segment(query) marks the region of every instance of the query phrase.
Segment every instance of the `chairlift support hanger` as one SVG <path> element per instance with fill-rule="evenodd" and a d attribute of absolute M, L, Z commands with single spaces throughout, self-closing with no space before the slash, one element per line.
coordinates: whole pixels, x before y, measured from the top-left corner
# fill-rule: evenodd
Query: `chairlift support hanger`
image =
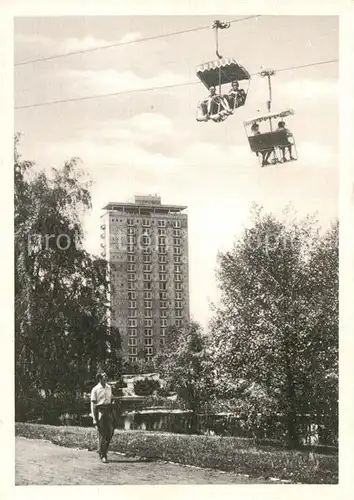
<path fill-rule="evenodd" d="M 219 20 L 215 20 L 211 28 L 215 30 L 216 55 L 220 61 L 223 57 L 219 52 L 219 45 L 218 30 L 221 29 L 228 29 L 230 26 L 230 22 L 224 22 Z M 219 72 L 219 95 L 221 95 L 221 69 Z"/>
<path fill-rule="evenodd" d="M 271 77 L 275 75 L 276 74 L 275 70 L 271 69 L 262 69 L 260 73 L 259 74 L 262 78 L 267 77 L 268 81 L 269 98 L 267 102 L 267 110 L 269 114 L 271 111 L 272 98 L 272 94 Z M 270 126 L 270 130 L 273 131 L 271 119 L 269 119 Z"/>

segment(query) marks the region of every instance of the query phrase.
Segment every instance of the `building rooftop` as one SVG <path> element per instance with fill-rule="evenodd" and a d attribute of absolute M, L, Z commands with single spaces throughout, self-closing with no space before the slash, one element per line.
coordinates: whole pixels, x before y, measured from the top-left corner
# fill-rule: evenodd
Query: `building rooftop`
<path fill-rule="evenodd" d="M 113 211 L 115 210 L 124 211 L 126 208 L 128 212 L 129 211 L 134 208 L 138 209 L 141 208 L 148 211 L 151 211 L 164 212 L 168 211 L 173 212 L 180 212 L 188 208 L 187 206 L 162 204 L 161 201 L 161 197 L 154 195 L 148 195 L 144 196 L 135 196 L 133 202 L 110 202 L 102 208 L 105 210 L 109 210 Z"/>

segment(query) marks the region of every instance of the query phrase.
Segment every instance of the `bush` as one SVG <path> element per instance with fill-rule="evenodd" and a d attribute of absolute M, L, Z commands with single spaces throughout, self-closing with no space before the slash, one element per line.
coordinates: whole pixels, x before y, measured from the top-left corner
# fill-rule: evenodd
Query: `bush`
<path fill-rule="evenodd" d="M 146 378 L 141 380 L 137 380 L 134 384 L 134 391 L 137 396 L 149 396 L 151 395 L 160 388 L 160 384 L 159 381 L 151 379 Z"/>
<path fill-rule="evenodd" d="M 316 484 L 338 484 L 338 458 L 336 454 L 326 456 L 302 451 L 280 450 L 269 445 L 254 447 L 251 439 L 228 437 L 202 436 L 139 431 L 116 431 L 109 449 L 132 456 L 138 456 L 153 459 L 158 459 L 196 466 L 222 470 L 242 474 L 247 474 L 254 478 L 277 478 L 295 483 Z M 96 434 L 94 429 L 52 426 L 17 423 L 15 427 L 16 434 L 24 437 L 46 439 L 63 446 L 81 448 L 92 450 L 97 449 Z"/>

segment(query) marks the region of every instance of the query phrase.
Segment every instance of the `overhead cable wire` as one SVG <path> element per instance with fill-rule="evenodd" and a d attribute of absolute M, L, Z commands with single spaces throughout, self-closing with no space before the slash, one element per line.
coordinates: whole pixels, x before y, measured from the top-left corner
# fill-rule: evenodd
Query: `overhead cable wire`
<path fill-rule="evenodd" d="M 138 89 L 121 91 L 103 94 L 97 94 L 86 96 L 43 102 L 36 103 L 25 105 L 17 106 L 13 109 L 25 109 L 59 104 L 104 98 L 133 94 L 141 92 L 147 92 L 182 87 L 195 85 L 201 82 L 197 81 L 192 81 L 180 83 Z M 275 72 L 291 71 L 309 67 L 339 62 L 339 59 L 330 59 L 332 60 L 321 61 L 300 65 L 276 69 Z M 251 74 L 251 76 L 259 75 L 259 72 Z"/>
<path fill-rule="evenodd" d="M 175 36 L 211 28 L 211 25 L 204 25 L 204 26 L 166 33 L 151 36 L 142 38 L 138 38 L 133 40 L 122 41 L 107 45 L 88 48 L 86 49 L 58 54 L 41 58 L 24 61 L 19 62 L 14 65 L 16 67 L 44 62 L 66 57 L 87 53 L 95 51 L 124 46 L 132 44 L 150 41 L 168 37 Z M 256 18 L 261 17 L 260 15 L 254 15 L 230 21 L 230 23 L 235 23 L 244 21 Z"/>

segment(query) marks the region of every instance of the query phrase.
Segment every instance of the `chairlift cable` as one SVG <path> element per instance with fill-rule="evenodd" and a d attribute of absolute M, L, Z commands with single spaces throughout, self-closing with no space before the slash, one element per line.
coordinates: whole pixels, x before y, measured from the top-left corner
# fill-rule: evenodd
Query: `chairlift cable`
<path fill-rule="evenodd" d="M 152 87 L 111 93 L 101 94 L 95 94 L 88 96 L 79 97 L 75 98 L 64 99 L 53 101 L 42 102 L 19 106 L 15 106 L 14 109 L 25 109 L 50 105 L 81 101 L 102 98 L 133 94 L 141 92 L 147 92 L 151 91 L 168 89 L 173 88 L 179 88 L 187 86 L 196 85 L 200 83 L 199 81 L 192 81 L 188 82 L 184 82 L 179 84 L 172 84 Z M 327 64 L 334 63 L 339 61 L 339 59 L 331 59 L 331 60 L 315 62 L 303 65 L 300 65 L 277 69 L 277 72 L 297 70 L 303 68 Z M 251 74 L 251 76 L 255 76 L 259 75 L 259 71 L 255 73 Z"/>
<path fill-rule="evenodd" d="M 123 42 L 118 42 L 111 44 L 98 47 L 93 47 L 86 49 L 58 54 L 41 58 L 18 62 L 13 66 L 17 67 L 22 66 L 30 64 L 35 64 L 40 62 L 44 62 L 57 59 L 91 52 L 101 50 L 117 47 L 154 40 L 170 37 L 207 29 L 210 29 L 210 25 L 206 25 L 198 27 L 167 33 L 127 41 Z M 254 15 L 232 20 L 228 23 L 235 23 L 244 21 L 256 18 L 263 17 L 260 15 Z"/>

